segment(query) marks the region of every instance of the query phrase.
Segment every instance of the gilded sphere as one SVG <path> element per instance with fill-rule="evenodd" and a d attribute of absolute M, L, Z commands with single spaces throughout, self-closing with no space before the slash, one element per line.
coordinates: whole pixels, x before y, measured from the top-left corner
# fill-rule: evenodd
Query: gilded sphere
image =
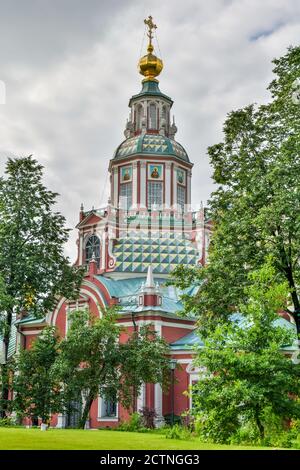
<path fill-rule="evenodd" d="M 161 59 L 160 59 L 152 53 L 153 51 L 153 46 L 149 44 L 148 49 L 148 54 L 142 57 L 139 62 L 139 73 L 146 77 L 146 80 L 152 80 L 157 76 L 159 75 L 163 68 L 163 63 Z"/>

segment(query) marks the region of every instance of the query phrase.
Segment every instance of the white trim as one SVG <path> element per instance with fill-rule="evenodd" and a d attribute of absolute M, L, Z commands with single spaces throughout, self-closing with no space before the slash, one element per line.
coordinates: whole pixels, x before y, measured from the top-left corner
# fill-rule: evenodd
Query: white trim
<path fill-rule="evenodd" d="M 179 364 L 188 364 L 188 365 L 192 363 L 193 359 L 179 359 L 175 361 Z"/>
<path fill-rule="evenodd" d="M 195 354 L 196 352 L 196 351 L 192 349 L 190 350 L 180 350 L 170 351 L 169 355 L 177 355 L 186 354 L 184 355 L 191 354 Z"/>
<path fill-rule="evenodd" d="M 79 248 L 78 246 L 79 252 L 79 265 L 81 266 L 83 262 L 83 233 L 81 230 L 79 233 Z"/>
<path fill-rule="evenodd" d="M 105 269 L 106 253 L 106 232 L 104 231 L 102 231 L 101 236 L 101 240 L 103 240 L 99 243 L 101 243 L 100 254 L 100 265 L 101 269 Z"/>
<path fill-rule="evenodd" d="M 192 362 L 191 362 L 189 366 L 186 369 L 186 373 L 189 374 L 189 386 L 188 390 L 190 391 L 193 382 L 201 380 L 206 374 L 207 369 L 204 367 L 200 367 L 194 366 Z M 189 397 L 189 409 L 192 409 L 192 395 L 190 392 Z"/>
<path fill-rule="evenodd" d="M 173 165 L 173 206 L 177 207 L 177 166 Z"/>
<path fill-rule="evenodd" d="M 142 207 L 146 207 L 146 170 L 147 166 L 146 162 L 142 161 L 141 160 L 140 167 L 140 206 Z"/>
<path fill-rule="evenodd" d="M 132 209 L 136 209 L 137 202 L 137 198 L 138 180 L 138 161 L 134 161 L 132 165 Z"/>
<path fill-rule="evenodd" d="M 139 394 L 137 398 L 137 411 L 145 406 L 146 390 L 146 385 L 144 382 L 141 387 L 140 393 Z"/>
<path fill-rule="evenodd" d="M 99 302 L 96 296 L 86 289 L 81 288 L 80 291 L 80 292 L 84 293 L 92 299 L 95 303 L 97 306 L 99 303 Z M 101 311 L 99 311 L 100 319 L 101 317 Z M 100 295 L 101 300 L 104 300 L 101 297 Z"/>
<path fill-rule="evenodd" d="M 170 208 L 171 204 L 171 163 L 169 162 L 168 161 L 165 165 L 165 204 L 167 208 Z"/>
<path fill-rule="evenodd" d="M 99 301 L 95 296 L 96 293 L 102 301 L 104 308 L 106 304 L 106 301 L 102 293 L 96 285 L 91 282 L 84 280 L 82 284 L 82 286 L 89 287 L 95 294 L 91 293 L 91 292 L 86 290 L 81 287 L 79 292 L 83 291 L 90 297 L 93 299 L 97 306 L 99 303 Z"/>
<path fill-rule="evenodd" d="M 118 178 L 119 168 L 117 167 L 113 167 L 113 186 L 114 190 L 113 192 L 114 198 L 113 203 L 114 207 L 117 207 L 118 205 L 119 194 L 118 193 Z"/>
<path fill-rule="evenodd" d="M 191 202 L 191 180 L 192 174 L 191 170 L 188 170 L 187 173 L 186 177 L 187 179 L 187 199 L 186 203 L 190 208 Z"/>
<path fill-rule="evenodd" d="M 140 320 L 140 321 L 144 323 L 141 324 L 154 324 L 158 326 L 163 326 L 180 327 L 180 328 L 193 330 L 196 328 L 195 325 L 191 325 L 172 322 L 163 321 L 157 320 Z M 123 325 L 121 326 L 132 326 L 132 321 L 127 321 L 129 322 L 121 322 L 119 323 Z M 139 319 L 137 317 L 136 322 L 138 324 L 139 324 Z"/>
<path fill-rule="evenodd" d="M 156 321 L 154 322 L 155 330 L 157 334 L 161 339 L 162 335 L 162 324 L 158 321 Z"/>
<path fill-rule="evenodd" d="M 119 418 L 103 418 L 97 417 L 97 422 L 118 422 Z"/>
<path fill-rule="evenodd" d="M 63 296 L 58 303 L 55 309 L 53 316 L 52 315 L 52 320 L 50 324 L 54 326 L 55 324 L 56 326 L 56 322 L 59 311 L 63 304 L 66 300 L 65 296 L 64 298 Z M 50 316 L 52 313 L 51 311 Z"/>
<path fill-rule="evenodd" d="M 22 335 L 26 336 L 38 334 L 42 332 L 44 328 L 43 328 L 39 330 L 23 331 L 22 330 Z M 25 326 L 27 325 L 22 325 Z"/>
<path fill-rule="evenodd" d="M 160 384 L 156 383 L 154 387 L 154 405 L 156 413 L 158 418 L 161 418 L 162 416 L 162 388 Z"/>

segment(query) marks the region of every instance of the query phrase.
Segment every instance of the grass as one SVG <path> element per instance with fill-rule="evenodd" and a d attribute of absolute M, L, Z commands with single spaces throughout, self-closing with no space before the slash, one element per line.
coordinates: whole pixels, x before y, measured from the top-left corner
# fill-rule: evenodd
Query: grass
<path fill-rule="evenodd" d="M 255 447 L 219 445 L 204 443 L 195 438 L 190 440 L 178 440 L 166 439 L 165 435 L 156 433 L 146 433 L 124 432 L 105 430 L 79 430 L 51 429 L 45 432 L 38 429 L 14 428 L 0 428 L 0 449 L 3 450 L 222 450 L 263 449 Z"/>

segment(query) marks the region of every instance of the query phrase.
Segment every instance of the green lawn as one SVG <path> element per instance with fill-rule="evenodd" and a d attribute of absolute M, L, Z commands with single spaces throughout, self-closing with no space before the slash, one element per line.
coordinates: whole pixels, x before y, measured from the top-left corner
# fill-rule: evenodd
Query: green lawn
<path fill-rule="evenodd" d="M 134 433 L 104 430 L 61 430 L 51 429 L 45 432 L 38 429 L 14 428 L 0 428 L 0 450 L 23 450 L 38 449 L 45 450 L 49 449 L 54 450 L 115 450 L 185 450 L 234 449 L 255 449 L 255 447 L 246 447 L 218 445 L 203 443 L 196 439 L 188 441 L 167 439 L 164 435 L 156 433 Z"/>

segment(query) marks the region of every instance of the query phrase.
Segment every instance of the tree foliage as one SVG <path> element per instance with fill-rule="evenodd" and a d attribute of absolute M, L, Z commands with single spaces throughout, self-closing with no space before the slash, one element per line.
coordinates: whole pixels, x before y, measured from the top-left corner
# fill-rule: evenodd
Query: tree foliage
<path fill-rule="evenodd" d="M 68 259 L 64 254 L 64 245 L 68 238 L 69 231 L 65 226 L 65 218 L 59 213 L 54 211 L 57 194 L 46 189 L 43 183 L 43 167 L 31 157 L 9 159 L 6 166 L 5 176 L 0 178 L 0 276 L 2 281 L 0 287 L 0 333 L 3 339 L 2 392 L 2 404 L 4 408 L 8 397 L 8 390 L 6 365 L 11 327 L 14 315 L 32 315 L 36 317 L 42 317 L 53 308 L 59 296 L 73 299 L 77 297 L 82 277 L 81 270 L 71 266 Z"/>
<path fill-rule="evenodd" d="M 57 360 L 59 352 L 59 341 L 56 331 L 54 327 L 46 327 L 33 343 L 31 349 L 21 350 L 15 358 L 14 363 L 12 368 L 14 372 L 12 384 L 12 388 L 14 396 L 13 403 L 13 408 L 19 416 L 31 418 L 40 417 L 45 424 L 49 421 L 50 415 L 60 411 L 63 407 L 63 396 L 61 392 L 61 385 L 54 369 L 55 361 Z"/>
<path fill-rule="evenodd" d="M 279 283 L 275 270 L 270 264 L 266 264 L 259 270 L 249 274 L 249 285 L 246 289 L 245 295 L 247 302 L 239 306 L 242 316 L 232 316 L 230 322 L 221 324 L 205 339 L 205 348 L 198 353 L 196 362 L 200 366 L 206 368 L 205 374 L 192 389 L 194 415 L 202 421 L 202 433 L 215 441 L 226 442 L 247 422 L 256 425 L 261 439 L 265 437 L 265 417 L 267 411 L 281 420 L 283 426 L 286 420 L 300 417 L 300 404 L 297 398 L 300 393 L 300 367 L 283 354 L 282 347 L 291 348 L 298 344 L 295 329 L 281 326 L 277 312 L 285 303 L 288 291 L 286 282 Z"/>
<path fill-rule="evenodd" d="M 136 399 L 144 383 L 159 383 L 163 388 L 167 388 L 169 384 L 169 375 L 170 375 L 168 354 L 169 348 L 165 340 L 158 336 L 152 325 L 142 325 L 139 330 L 133 331 L 127 342 L 120 345 L 120 350 L 122 358 L 120 366 L 121 386 L 119 394 L 123 404 L 128 408 L 131 406 L 134 412 L 136 408 Z"/>
<path fill-rule="evenodd" d="M 263 265 L 267 256 L 272 255 L 277 273 L 287 282 L 291 293 L 291 311 L 300 330 L 300 306 L 299 297 L 300 275 L 300 139 L 300 106 L 292 101 L 293 83 L 300 75 L 300 47 L 290 47 L 286 55 L 273 61 L 276 76 L 269 86 L 272 98 L 269 103 L 259 106 L 249 105 L 242 109 L 228 113 L 224 126 L 224 138 L 222 142 L 212 146 L 208 150 L 213 170 L 213 180 L 218 185 L 209 202 L 209 216 L 213 222 L 214 226 L 209 253 L 209 264 L 204 268 L 190 271 L 181 267 L 175 272 L 177 286 L 185 287 L 191 282 L 202 286 L 194 299 L 186 298 L 186 309 L 200 317 L 200 322 L 205 330 L 210 320 L 217 322 L 228 317 L 240 302 L 246 299 L 245 288 L 249 283 L 248 273 Z"/>
<path fill-rule="evenodd" d="M 97 398 L 99 394 L 108 398 L 113 397 L 118 388 L 119 378 L 119 353 L 118 342 L 120 329 L 116 322 L 116 310 L 110 309 L 100 318 L 93 317 L 88 310 L 77 310 L 70 313 L 69 318 L 69 324 L 67 335 L 61 342 L 61 352 L 56 364 L 56 372 L 63 384 L 65 400 L 71 402 L 79 399 L 83 396 L 85 402 L 80 420 L 79 426 L 84 428 L 93 401 Z"/>
<path fill-rule="evenodd" d="M 119 343 L 121 327 L 117 322 L 118 309 L 112 307 L 103 312 L 102 318 L 95 318 L 86 310 L 73 311 L 70 315 L 70 325 L 66 336 L 60 344 L 61 352 L 56 363 L 56 372 L 63 384 L 65 400 L 70 402 L 84 396 L 84 405 L 79 425 L 84 428 L 93 401 L 100 396 L 106 399 L 117 399 L 123 406 L 130 408 L 143 383 L 159 383 L 164 384 L 168 362 L 165 356 L 168 350 L 165 342 L 158 337 L 151 327 L 144 327 L 130 335 L 126 343 Z"/>

